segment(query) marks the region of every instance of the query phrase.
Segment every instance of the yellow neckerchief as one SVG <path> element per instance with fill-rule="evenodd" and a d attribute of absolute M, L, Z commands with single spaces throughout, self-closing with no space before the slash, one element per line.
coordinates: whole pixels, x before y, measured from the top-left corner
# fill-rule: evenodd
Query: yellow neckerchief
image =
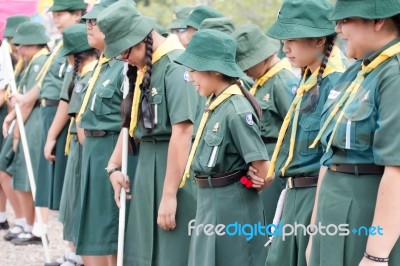
<path fill-rule="evenodd" d="M 206 107 L 201 120 L 193 145 L 191 149 L 185 169 L 184 174 L 180 186 L 181 187 L 185 186 L 186 179 L 188 179 L 190 175 L 190 168 L 201 138 L 208 119 L 211 112 L 227 99 L 233 95 L 243 95 L 240 87 L 236 84 L 230 86 L 226 89 L 211 102 L 214 97 L 210 97 L 206 104 Z"/>
<path fill-rule="evenodd" d="M 110 59 L 103 57 L 103 53 L 100 57 L 100 58 L 89 83 L 86 93 L 84 98 L 79 112 L 76 118 L 76 120 L 78 123 L 81 119 L 83 114 L 86 109 L 87 106 L 94 87 L 99 76 L 101 69 L 103 65 L 104 64 L 110 61 Z"/>
<path fill-rule="evenodd" d="M 68 130 L 66 141 L 65 150 L 65 155 L 69 155 L 71 139 L 71 128 L 75 121 L 76 120 L 72 117 L 70 120 L 70 124 Z M 81 73 L 80 74 L 82 79 L 86 74 L 87 74 L 93 70 L 98 62 L 98 60 L 95 60 L 85 65 L 82 69 Z"/>
<path fill-rule="evenodd" d="M 138 121 L 138 114 L 141 95 L 140 85 L 142 84 L 144 76 L 146 72 L 147 68 L 143 67 L 137 71 L 137 78 L 135 84 L 133 100 L 131 112 L 131 119 L 130 123 L 129 132 L 130 136 L 133 137 L 134 131 L 136 129 Z M 172 33 L 154 52 L 152 56 L 152 63 L 153 65 L 166 54 L 174 50 L 179 50 L 184 49 L 177 36 Z"/>
<path fill-rule="evenodd" d="M 39 57 L 43 55 L 49 54 L 47 53 L 49 52 L 47 48 L 42 48 L 42 49 L 38 51 L 38 52 L 34 54 L 28 65 L 25 69 L 24 71 L 24 75 L 28 74 L 31 66 L 34 60 Z M 18 86 L 18 91 L 20 91 L 20 86 Z"/>
<path fill-rule="evenodd" d="M 374 60 L 367 65 L 362 64 L 362 68 L 357 74 L 355 79 L 346 90 L 345 92 L 330 114 L 320 130 L 316 138 L 310 147 L 311 148 L 315 147 L 319 141 L 326 129 L 329 124 L 333 118 L 338 112 L 340 108 L 344 105 L 344 106 L 337 120 L 327 145 L 326 152 L 330 149 L 334 136 L 347 108 L 354 99 L 365 78 L 365 76 L 376 68 L 388 59 L 400 53 L 400 42 L 398 42 L 391 46 L 378 55 Z"/>
<path fill-rule="evenodd" d="M 44 65 L 42 69 L 36 78 L 36 80 L 38 81 L 38 85 L 40 89 L 42 86 L 43 81 L 54 59 L 59 51 L 62 47 L 63 45 L 63 41 L 61 40 L 56 46 L 47 60 Z"/>
<path fill-rule="evenodd" d="M 250 90 L 250 94 L 254 96 L 256 92 L 259 87 L 264 85 L 269 79 L 273 77 L 279 72 L 284 69 L 290 70 L 292 69 L 290 64 L 287 58 L 284 58 L 277 63 L 264 74 L 263 76 L 256 80 L 254 84 Z"/>
<path fill-rule="evenodd" d="M 24 62 L 22 58 L 19 58 L 15 67 L 14 72 L 14 76 L 19 76 L 17 75 L 21 74 L 22 71 L 24 66 Z"/>
<path fill-rule="evenodd" d="M 277 143 L 272 157 L 270 166 L 268 171 L 267 178 L 272 177 L 275 170 L 277 158 L 279 154 L 285 135 L 294 114 L 292 126 L 292 130 L 291 134 L 290 141 L 289 153 L 288 158 L 284 166 L 281 170 L 282 176 L 284 176 L 286 170 L 293 157 L 294 148 L 295 144 L 295 139 L 297 131 L 298 120 L 300 107 L 302 100 L 303 95 L 311 89 L 317 84 L 317 78 L 320 67 L 318 67 L 306 81 L 306 74 L 310 70 L 306 69 L 300 86 L 297 90 L 296 96 L 291 105 L 286 116 L 285 117 L 281 128 L 278 137 Z M 343 64 L 340 49 L 334 46 L 331 53 L 322 76 L 323 78 L 334 72 L 344 72 L 345 68 Z"/>

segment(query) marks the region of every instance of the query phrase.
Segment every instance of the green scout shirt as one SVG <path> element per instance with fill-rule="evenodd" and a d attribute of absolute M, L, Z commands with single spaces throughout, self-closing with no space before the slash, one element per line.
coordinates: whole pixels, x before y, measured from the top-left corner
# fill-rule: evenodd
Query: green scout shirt
<path fill-rule="evenodd" d="M 112 60 L 102 65 L 99 76 L 95 84 L 85 111 L 82 116 L 81 121 L 81 127 L 87 130 L 99 130 L 119 132 L 122 125 L 122 118 L 120 113 L 121 109 L 121 105 L 123 98 L 123 82 L 124 78 L 123 67 L 123 63 L 115 60 Z"/>
<path fill-rule="evenodd" d="M 192 164 L 192 169 L 196 175 L 212 175 L 240 170 L 248 170 L 248 164 L 253 161 L 269 159 L 267 151 L 260 135 L 259 121 L 252 106 L 244 96 L 240 95 L 233 95 L 218 106 L 210 115 L 205 127 Z"/>
<path fill-rule="evenodd" d="M 63 81 L 65 76 L 65 72 L 69 72 L 73 70 L 73 67 L 69 65 L 65 57 L 61 57 L 56 55 L 44 79 L 43 80 L 42 86 L 39 91 L 39 99 L 59 100 L 63 84 Z"/>
<path fill-rule="evenodd" d="M 40 72 L 48 57 L 48 55 L 42 55 L 32 60 L 31 60 L 29 68 L 27 67 L 22 71 L 20 80 L 18 84 L 18 92 L 24 94 L 32 89 L 36 84 L 37 83 L 36 78 L 39 73 Z"/>
<path fill-rule="evenodd" d="M 400 55 L 398 54 L 384 62 L 367 75 L 358 92 L 354 101 L 349 105 L 339 126 L 335 134 L 331 149 L 321 159 L 322 164 L 328 166 L 332 164 L 357 164 L 400 165 L 400 124 L 399 120 L 400 114 L 399 104 L 400 94 L 399 86 L 400 82 Z M 327 117 L 360 70 L 362 62 L 370 62 L 374 59 L 383 51 L 400 40 L 400 38 L 397 38 L 364 60 L 358 60 L 347 70 L 339 81 L 338 84 L 330 94 L 331 96 L 324 109 L 321 123 L 323 124 Z M 322 144 L 326 147 L 337 119 L 337 115 L 329 125 L 321 139 Z"/>
<path fill-rule="evenodd" d="M 66 72 L 64 78 L 62 87 L 60 95 L 60 100 L 65 100 L 63 101 L 69 102 L 68 89 L 70 84 L 72 80 L 73 75 L 73 71 L 68 71 L 70 72 Z M 70 67 L 74 67 L 72 66 L 67 66 Z"/>
<path fill-rule="evenodd" d="M 187 69 L 183 66 L 172 62 L 183 52 L 179 50 L 175 50 L 166 54 L 158 61 L 154 64 L 151 79 L 151 106 L 154 117 L 155 126 L 150 133 L 143 126 L 140 117 L 134 135 L 137 139 L 149 138 L 153 138 L 157 140 L 169 140 L 172 132 L 172 125 L 186 121 L 190 121 L 195 124 L 197 110 L 200 97 L 192 85 L 184 80 L 184 74 Z"/>
<path fill-rule="evenodd" d="M 254 96 L 258 101 L 262 109 L 262 116 L 260 120 L 261 136 L 264 138 L 272 138 L 277 140 L 283 121 L 290 107 L 293 97 L 292 88 L 296 88 L 299 82 L 299 81 L 290 70 L 283 69 L 271 78 L 262 86 L 257 89 Z M 273 150 L 272 148 L 267 147 L 268 152 L 272 157 Z"/>
<path fill-rule="evenodd" d="M 72 92 L 71 99 L 69 100 L 68 113 L 70 116 L 74 117 L 79 113 L 85 94 L 87 87 L 87 86 L 92 75 L 93 71 L 89 71 L 82 76 L 78 73 L 76 77 L 74 83 L 75 85 Z M 74 134 L 75 134 L 77 133 L 76 124 L 75 120 L 73 124 L 71 127 L 70 132 Z"/>
<path fill-rule="evenodd" d="M 319 90 L 319 98 L 315 109 L 307 112 L 300 111 L 309 103 L 309 93 L 306 93 L 303 98 L 300 108 L 299 122 L 298 123 L 293 158 L 288 167 L 285 173 L 285 177 L 289 177 L 298 175 L 305 176 L 318 176 L 320 167 L 320 160 L 323 154 L 322 146 L 320 143 L 313 149 L 309 149 L 309 147 L 318 134 L 320 127 L 321 113 L 324 105 L 328 97 L 330 90 L 334 87 L 342 73 L 334 72 L 322 79 Z M 280 171 L 287 161 L 290 143 L 290 137 L 292 129 L 292 124 L 290 124 L 286 133 L 276 164 L 278 176 L 282 176 Z"/>

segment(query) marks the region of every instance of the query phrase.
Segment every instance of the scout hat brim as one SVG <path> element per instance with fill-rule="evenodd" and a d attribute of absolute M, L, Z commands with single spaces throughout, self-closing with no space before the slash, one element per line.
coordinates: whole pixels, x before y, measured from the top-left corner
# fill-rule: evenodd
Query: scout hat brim
<path fill-rule="evenodd" d="M 243 71 L 247 70 L 263 61 L 264 60 L 275 54 L 279 51 L 279 46 L 280 48 L 279 42 L 275 40 L 271 42 L 267 42 L 266 41 L 264 45 L 259 45 L 259 47 L 264 47 L 262 48 L 256 49 L 247 54 L 240 59 L 238 60 L 237 58 L 237 63 L 239 66 Z"/>
<path fill-rule="evenodd" d="M 283 40 L 289 39 L 306 38 L 314 38 L 333 35 L 336 34 L 335 30 L 331 28 L 327 29 L 317 28 L 301 25 L 291 24 L 279 22 L 275 22 L 267 32 L 266 34 L 271 37 L 276 39 Z"/>
<path fill-rule="evenodd" d="M 31 36 L 19 37 L 17 36 L 13 38 L 12 43 L 18 45 L 35 45 L 48 44 L 46 43 L 50 42 L 50 38 L 46 36 L 42 36 L 34 35 L 35 36 Z"/>
<path fill-rule="evenodd" d="M 72 1 L 71 1 L 67 4 L 63 4 L 57 3 L 59 4 L 52 4 L 54 5 L 50 7 L 47 12 L 68 11 L 83 10 L 86 10 L 87 6 L 87 4 L 83 2 L 79 1 L 76 3 L 72 3 Z"/>
<path fill-rule="evenodd" d="M 208 58 L 204 58 L 197 55 L 191 54 L 186 51 L 178 57 L 175 61 L 177 63 L 185 66 L 197 71 L 215 71 L 223 74 L 230 77 L 240 77 L 244 75 L 244 74 L 237 64 L 227 62 L 220 60 L 215 60 Z"/>
<path fill-rule="evenodd" d="M 57 56 L 61 57 L 65 57 L 66 56 L 75 54 L 89 50 L 93 48 L 87 44 L 83 44 L 77 47 L 74 47 L 74 49 L 69 49 L 64 46 L 61 49 L 57 55 Z"/>
<path fill-rule="evenodd" d="M 381 7 L 377 7 L 375 1 L 363 1 L 360 5 L 360 2 L 356 1 L 337 1 L 335 5 L 334 9 L 330 17 L 331 20 L 336 21 L 352 17 L 357 17 L 367 19 L 377 19 L 388 18 L 396 15 L 400 13 L 400 4 L 397 0 L 397 3 L 389 3 L 392 1 L 382 0 L 378 0 L 380 1 L 379 5 L 383 5 Z"/>

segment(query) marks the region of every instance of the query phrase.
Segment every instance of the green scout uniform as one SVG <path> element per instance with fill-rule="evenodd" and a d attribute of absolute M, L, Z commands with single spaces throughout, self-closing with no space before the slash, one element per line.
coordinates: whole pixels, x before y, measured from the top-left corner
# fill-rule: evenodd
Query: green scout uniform
<path fill-rule="evenodd" d="M 76 208 L 81 179 L 81 174 L 82 146 L 79 142 L 77 135 L 76 120 L 71 120 L 69 127 L 69 142 L 65 145 L 69 145 L 69 152 L 66 146 L 66 154 L 68 151 L 68 156 L 63 187 L 60 204 L 59 220 L 63 223 L 63 239 L 72 242 L 73 227 L 75 215 L 74 214 Z M 82 67 L 81 73 L 75 73 L 74 86 L 70 100 L 68 92 L 73 75 L 65 79 L 69 82 L 65 82 L 61 94 L 61 98 L 69 103 L 68 109 L 68 113 L 71 117 L 75 117 L 79 112 L 86 90 L 87 85 L 92 75 L 93 69 L 98 61 L 94 61 Z M 67 28 L 63 32 L 63 38 L 64 44 L 63 48 L 60 52 L 63 56 L 72 55 L 87 51 L 93 49 L 87 42 L 87 33 L 86 26 L 82 24 L 77 24 Z"/>
<path fill-rule="evenodd" d="M 200 225 L 213 225 L 222 224 L 226 226 L 236 223 L 240 225 L 251 224 L 265 225 L 264 220 L 262 203 L 256 190 L 245 188 L 240 182 L 232 182 L 224 186 L 214 187 L 208 187 L 198 186 L 197 209 L 192 236 L 189 257 L 189 265 L 264 265 L 266 254 L 265 246 L 266 236 L 259 235 L 247 240 L 243 234 L 237 234 L 233 236 L 212 234 L 207 236 L 203 230 L 198 232 L 196 228 Z M 211 109 L 214 102 L 219 102 L 219 96 L 210 101 L 207 122 L 201 125 L 195 143 L 199 140 L 198 146 L 193 148 L 194 155 L 191 167 L 196 176 L 207 176 L 213 180 L 213 176 L 242 171 L 246 172 L 251 161 L 268 160 L 268 155 L 260 135 L 259 122 L 254 110 L 237 85 L 232 85 L 219 95 L 224 96 L 225 91 L 238 90 L 239 95 L 232 94 L 225 99 L 215 108 Z M 235 63 L 236 43 L 234 39 L 225 33 L 207 29 L 196 32 L 186 50 L 176 61 L 196 71 L 216 71 L 230 77 L 238 77 L 244 74 Z M 204 51 L 205 44 L 212 45 Z M 192 178 L 185 182 L 191 182 Z"/>
<path fill-rule="evenodd" d="M 41 148 L 38 143 L 42 133 L 41 120 L 39 106 L 37 103 L 25 123 L 25 128 L 30 130 L 25 130 L 32 166 L 33 173 L 37 172 L 39 160 L 37 154 L 39 154 Z M 13 40 L 13 43 L 21 45 L 30 45 L 45 44 L 50 40 L 46 34 L 45 29 L 40 23 L 30 22 L 24 22 L 18 27 L 17 32 Z M 19 93 L 25 94 L 36 85 L 36 78 L 46 61 L 49 53 L 46 47 L 35 54 L 27 66 L 22 73 L 21 79 L 18 85 L 18 89 Z M 12 173 L 13 177 L 12 184 L 14 190 L 31 191 L 24 153 L 21 140 L 19 141 L 17 149 L 14 155 Z"/>
<path fill-rule="evenodd" d="M 151 130 L 145 129 L 142 123 L 142 114 L 140 114 L 133 136 L 141 141 L 137 168 L 133 182 L 132 195 L 136 195 L 131 202 L 125 241 L 125 252 L 124 265 L 187 265 L 190 238 L 187 233 L 187 225 L 195 215 L 196 195 L 194 183 L 177 192 L 176 229 L 166 232 L 157 225 L 157 214 L 163 190 L 168 156 L 169 141 L 171 137 L 173 125 L 187 121 L 195 123 L 196 114 L 199 97 L 192 86 L 185 82 L 184 78 L 185 68 L 172 62 L 180 53 L 181 45 L 176 36 L 171 35 L 153 52 L 153 57 L 158 59 L 153 65 L 152 69 L 149 99 L 154 120 L 154 126 Z M 145 17 L 140 15 L 134 7 L 123 1 L 119 1 L 99 16 L 98 23 L 101 30 L 105 35 L 106 47 L 105 53 L 107 57 L 115 56 L 144 40 L 154 27 L 154 23 Z M 139 107 L 144 100 L 143 93 L 139 101 Z M 139 92 L 136 88 L 134 93 L 137 98 Z"/>
<path fill-rule="evenodd" d="M 343 71 L 334 63 L 341 64 L 340 53 L 337 48 L 336 53 L 338 63 L 332 60 L 333 51 L 325 69 L 332 67 L 330 74 L 323 76 L 319 86 L 319 96 L 314 108 L 306 111 L 302 111 L 310 102 L 310 97 L 313 92 L 313 88 L 303 94 L 299 115 L 292 159 L 283 176 L 281 171 L 288 159 L 290 142 L 293 126 L 293 118 L 287 130 L 276 161 L 276 178 L 285 178 L 292 177 L 300 179 L 306 177 L 318 177 L 320 168 L 319 161 L 323 153 L 322 144 L 313 149 L 309 148 L 320 128 L 320 118 L 323 106 L 328 97 L 330 91 L 335 85 L 341 74 L 338 70 Z M 313 0 L 305 2 L 292 0 L 284 2 L 277 20 L 266 34 L 276 39 L 292 39 L 308 37 L 312 38 L 333 35 L 335 31 L 335 24 L 329 20 L 327 16 L 334 6 L 328 1 Z M 306 265 L 305 252 L 308 242 L 308 234 L 304 235 L 303 229 L 299 229 L 297 235 L 286 236 L 284 240 L 280 235 L 275 236 L 269 249 L 265 266 L 280 265 Z M 283 225 L 289 224 L 293 226 L 297 223 L 305 226 L 309 225 L 315 198 L 316 183 L 312 186 L 288 188 L 285 199 L 282 216 L 279 222 Z M 306 82 L 312 77 L 306 76 L 302 80 Z M 294 20 L 297 24 L 293 27 Z M 292 92 L 296 95 L 296 89 Z"/>
<path fill-rule="evenodd" d="M 42 103 L 40 110 L 42 118 L 42 125 L 43 131 L 41 140 L 39 158 L 39 167 L 36 174 L 37 178 L 37 189 L 36 193 L 35 206 L 44 207 L 51 209 L 58 210 L 64 181 L 65 170 L 67 159 L 64 152 L 68 127 L 67 123 L 56 140 L 56 144 L 54 150 L 54 154 L 57 159 L 53 162 L 47 161 L 44 156 L 44 148 L 46 141 L 48 131 L 54 119 L 58 105 L 56 101 L 60 101 L 60 95 L 66 72 L 72 71 L 72 68 L 69 68 L 65 57 L 59 56 L 56 54 L 39 88 L 39 97 Z M 55 0 L 52 6 L 49 8 L 48 12 L 65 11 L 82 10 L 86 9 L 87 5 L 83 0 Z M 53 50 L 53 53 L 58 52 Z"/>
<path fill-rule="evenodd" d="M 293 99 L 292 89 L 297 86 L 298 80 L 289 69 L 281 68 L 278 72 L 272 76 L 262 84 L 256 83 L 257 88 L 254 94 L 262 109 L 262 116 L 260 120 L 261 135 L 267 149 L 269 155 L 272 156 L 278 136 L 281 125 Z M 279 45 L 279 41 L 266 36 L 259 26 L 253 25 L 248 25 L 237 30 L 231 35 L 237 40 L 238 48 L 236 55 L 236 61 L 243 71 L 245 71 L 255 66 L 273 56 L 277 53 Z M 262 191 L 260 195 L 263 201 L 267 225 L 272 223 L 279 197 L 281 192 L 285 185 L 285 183 L 282 179 L 276 178 L 271 185 Z M 263 75 L 266 75 L 270 71 L 274 71 L 274 66 Z M 280 62 L 276 64 L 281 64 L 285 62 Z"/>
<path fill-rule="evenodd" d="M 355 98 L 348 106 L 334 136 L 332 144 L 321 159 L 322 164 L 330 168 L 334 165 L 363 165 L 400 166 L 399 149 L 399 121 L 398 100 L 400 96 L 398 85 L 400 81 L 400 54 L 397 53 L 367 74 L 358 91 Z M 362 258 L 365 251 L 368 236 L 363 233 L 359 234 L 351 231 L 362 226 L 371 227 L 374 215 L 378 191 L 383 171 L 382 166 L 382 174 L 355 173 L 345 173 L 328 169 L 321 186 L 319 195 L 316 222 L 322 225 L 333 224 L 348 224 L 349 235 L 343 236 L 322 236 L 318 234 L 313 237 L 313 241 L 310 265 L 358 265 Z M 370 8 L 368 4 L 361 10 L 346 1 L 338 1 L 331 19 L 338 20 L 357 15 L 362 18 L 368 19 L 385 18 L 400 13 L 400 7 L 398 1 L 366 1 L 378 6 L 374 9 Z M 363 60 L 356 61 L 344 74 L 330 95 L 331 95 L 323 110 L 321 125 L 325 122 L 332 110 L 361 69 L 362 64 L 367 65 L 386 49 L 400 42 L 400 38 L 396 38 Z M 329 124 L 322 136 L 321 141 L 325 149 L 331 135 L 338 116 L 343 109 L 342 107 Z M 400 265 L 400 243 L 398 240 L 390 253 L 388 265 Z"/>

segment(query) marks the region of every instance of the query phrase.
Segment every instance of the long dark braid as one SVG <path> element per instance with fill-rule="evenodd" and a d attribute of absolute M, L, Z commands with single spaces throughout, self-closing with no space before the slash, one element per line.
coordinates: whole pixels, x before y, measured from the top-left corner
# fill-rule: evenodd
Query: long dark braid
<path fill-rule="evenodd" d="M 325 51 L 321 63 L 319 71 L 317 77 L 317 85 L 309 92 L 310 96 L 309 99 L 305 105 L 301 108 L 301 112 L 307 112 L 314 111 L 316 107 L 319 97 L 319 88 L 321 84 L 323 78 L 323 74 L 324 72 L 331 53 L 336 39 L 336 35 L 332 35 L 326 37 Z"/>
<path fill-rule="evenodd" d="M 154 116 L 151 109 L 150 99 L 151 91 L 150 85 L 151 81 L 152 70 L 153 66 L 152 62 L 153 48 L 153 43 L 152 32 L 150 32 L 146 37 L 144 40 L 145 45 L 146 49 L 145 59 L 146 69 L 142 83 L 140 87 L 141 91 L 142 91 L 143 97 L 141 104 L 141 105 L 146 104 L 148 105 L 145 107 L 141 106 L 140 110 L 143 126 L 149 131 L 153 130 L 154 124 Z M 146 108 L 148 110 L 146 110 L 149 114 L 150 123 L 151 123 L 150 127 L 146 127 L 144 121 L 145 118 L 143 113 L 144 109 L 142 108 Z"/>
<path fill-rule="evenodd" d="M 245 89 L 243 85 L 241 80 L 236 78 L 232 80 L 239 86 L 239 87 L 244 96 L 245 96 L 252 106 L 258 118 L 260 118 L 262 115 L 262 110 L 258 102 L 255 97 L 251 95 L 247 89 Z M 231 77 L 230 77 L 227 78 L 231 80 L 233 79 Z"/>
<path fill-rule="evenodd" d="M 129 91 L 125 98 L 123 100 L 121 106 L 121 115 L 123 119 L 123 123 L 122 127 L 129 127 L 131 119 L 131 112 L 133 100 L 135 84 L 136 84 L 137 74 L 137 67 L 132 65 L 128 64 L 128 70 L 126 74 L 128 78 L 129 82 Z"/>

